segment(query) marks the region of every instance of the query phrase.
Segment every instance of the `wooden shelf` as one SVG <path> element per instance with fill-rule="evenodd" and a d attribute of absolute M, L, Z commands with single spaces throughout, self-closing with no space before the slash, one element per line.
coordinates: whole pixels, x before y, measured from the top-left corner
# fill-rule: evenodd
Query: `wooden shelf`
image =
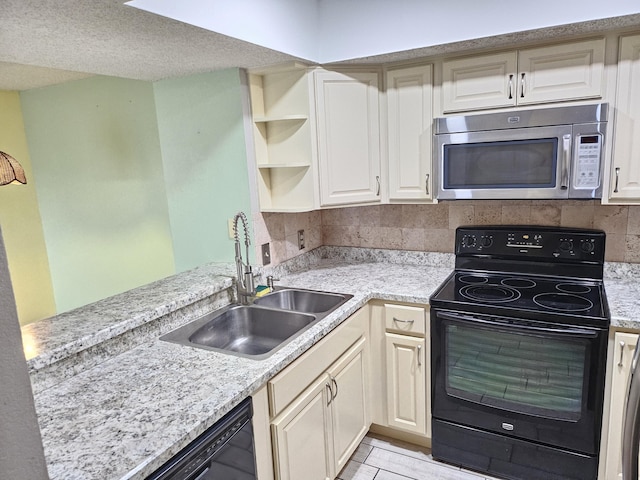
<path fill-rule="evenodd" d="M 255 123 L 262 123 L 283 122 L 292 121 L 303 122 L 309 119 L 306 115 L 284 115 L 286 116 L 272 117 L 255 117 L 254 120 Z"/>
<path fill-rule="evenodd" d="M 311 165 L 308 163 L 299 162 L 301 163 L 291 163 L 269 164 L 259 164 L 257 165 L 259 169 L 268 169 L 291 168 L 309 168 Z"/>

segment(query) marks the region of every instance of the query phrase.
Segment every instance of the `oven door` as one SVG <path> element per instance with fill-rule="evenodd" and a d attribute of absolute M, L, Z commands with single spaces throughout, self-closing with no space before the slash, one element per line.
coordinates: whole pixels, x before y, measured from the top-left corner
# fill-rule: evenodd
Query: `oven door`
<path fill-rule="evenodd" d="M 568 198 L 572 133 L 572 127 L 568 125 L 560 126 L 511 129 L 505 130 L 442 134 L 436 135 L 434 145 L 436 152 L 436 177 L 438 181 L 437 199 L 526 199 L 530 198 L 557 199 Z"/>
<path fill-rule="evenodd" d="M 466 426 L 588 454 L 597 454 L 599 445 L 604 386 L 607 333 L 605 329 L 600 329 L 511 318 L 432 309 L 432 333 L 433 417 Z"/>

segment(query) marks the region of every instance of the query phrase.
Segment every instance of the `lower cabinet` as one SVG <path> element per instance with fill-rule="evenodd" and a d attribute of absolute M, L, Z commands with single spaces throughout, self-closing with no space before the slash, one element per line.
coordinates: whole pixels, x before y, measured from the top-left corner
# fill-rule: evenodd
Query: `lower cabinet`
<path fill-rule="evenodd" d="M 369 429 L 367 398 L 366 392 L 367 362 L 365 356 L 366 339 L 362 338 L 323 375 L 295 400 L 293 404 L 272 422 L 272 429 L 275 447 L 276 478 L 283 480 L 314 479 L 333 479 L 338 474 Z"/>
<path fill-rule="evenodd" d="M 602 437 L 602 449 L 606 449 L 604 460 L 604 473 L 599 476 L 604 480 L 622 480 L 621 466 L 622 444 L 622 433 L 625 403 L 628 386 L 628 379 L 631 367 L 632 357 L 639 337 L 637 333 L 615 332 L 614 337 L 614 342 L 610 358 L 611 366 L 610 399 L 608 419 L 608 427 Z"/>
<path fill-rule="evenodd" d="M 338 475 L 369 430 L 426 446 L 430 446 L 430 390 L 428 306 L 399 304 L 375 301 L 359 310 L 328 335 L 267 383 L 274 479 L 281 480 L 333 480 Z"/>
<path fill-rule="evenodd" d="M 390 333 L 386 333 L 386 367 L 387 389 L 387 425 L 391 427 L 422 435 L 426 434 L 426 375 L 425 352 L 425 339 Z"/>
<path fill-rule="evenodd" d="M 372 429 L 391 436 L 412 435 L 403 439 L 428 445 L 430 434 L 430 374 L 428 349 L 429 345 L 428 312 L 427 306 L 393 304 L 388 302 L 380 303 L 375 302 L 372 307 L 371 320 L 371 348 L 372 370 L 380 373 L 371 378 Z"/>

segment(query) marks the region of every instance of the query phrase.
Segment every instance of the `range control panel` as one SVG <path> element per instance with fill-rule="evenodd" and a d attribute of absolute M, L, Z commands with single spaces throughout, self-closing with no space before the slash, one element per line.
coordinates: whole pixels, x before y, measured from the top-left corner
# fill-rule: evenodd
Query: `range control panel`
<path fill-rule="evenodd" d="M 456 232 L 456 256 L 463 256 L 487 256 L 524 258 L 531 257 L 536 259 L 552 261 L 556 260 L 582 261 L 602 263 L 604 261 L 605 235 L 603 231 L 580 229 L 567 229 L 558 227 L 506 226 L 496 226 L 492 227 L 459 227 Z"/>

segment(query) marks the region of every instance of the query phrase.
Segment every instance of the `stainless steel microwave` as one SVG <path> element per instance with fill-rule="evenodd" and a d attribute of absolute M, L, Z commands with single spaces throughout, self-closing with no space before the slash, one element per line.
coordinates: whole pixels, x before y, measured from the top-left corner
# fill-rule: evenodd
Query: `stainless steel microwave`
<path fill-rule="evenodd" d="M 604 163 L 604 151 L 608 109 L 607 103 L 552 108 L 436 118 L 434 128 L 434 175 L 437 180 L 437 199 L 578 199 L 601 198 Z"/>

